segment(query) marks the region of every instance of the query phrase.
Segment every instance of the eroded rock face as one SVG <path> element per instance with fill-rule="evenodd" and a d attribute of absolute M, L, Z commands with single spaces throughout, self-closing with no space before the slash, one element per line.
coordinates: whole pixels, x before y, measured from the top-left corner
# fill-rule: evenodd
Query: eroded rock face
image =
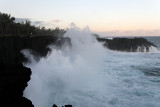
<path fill-rule="evenodd" d="M 33 107 L 32 102 L 29 100 L 23 97 L 23 92 L 24 90 L 27 86 L 27 82 L 30 80 L 31 72 L 30 68 L 25 67 L 21 64 L 29 59 L 24 58 L 26 57 L 20 52 L 24 49 L 28 49 L 32 51 L 30 52 L 38 58 L 44 57 L 51 51 L 47 46 L 51 44 L 53 44 L 59 46 L 59 48 L 65 43 L 67 42 L 70 43 L 70 39 L 68 38 L 61 38 L 57 43 L 58 38 L 57 37 L 49 36 L 37 36 L 35 37 L 0 37 L 0 106 L 9 107 Z"/>
<path fill-rule="evenodd" d="M 148 52 L 151 50 L 149 50 L 152 46 L 155 47 L 157 47 L 152 43 L 143 38 L 133 38 L 135 39 L 122 38 L 106 39 L 102 38 L 98 38 L 96 39 L 100 42 L 104 42 L 104 46 L 108 48 L 108 49 L 120 51 L 133 52 L 138 52 L 136 51 L 143 52 Z"/>
<path fill-rule="evenodd" d="M 52 43 L 56 40 L 56 38 L 50 37 L 0 37 L 0 106 L 9 107 L 33 107 L 32 102 L 29 100 L 23 97 L 23 92 L 25 88 L 26 86 L 27 88 L 27 82 L 30 80 L 31 72 L 30 68 L 27 68 L 22 65 L 22 62 L 27 61 L 27 60 L 21 52 L 21 50 L 25 49 L 29 49 L 33 50 L 34 54 L 40 57 L 47 55 L 47 54 L 50 50 L 50 49 L 46 47 L 48 45 Z"/>
<path fill-rule="evenodd" d="M 64 107 L 72 107 L 72 105 L 64 105 L 66 106 L 61 106 Z M 59 107 L 56 105 L 54 103 L 52 107 Z"/>
<path fill-rule="evenodd" d="M 23 64 L 17 65 L 6 65 L 1 63 L 0 66 L 0 106 L 9 107 L 33 107 L 32 102 L 27 99 L 23 97 L 23 92 L 26 86 L 27 86 L 27 82 L 30 80 L 31 72 L 30 68 L 27 68 L 22 65 Z"/>
<path fill-rule="evenodd" d="M 34 51 L 33 52 L 31 52 L 37 56 L 42 57 L 46 55 L 50 50 L 47 46 L 52 43 L 54 43 L 57 39 L 57 38 L 50 36 L 38 36 L 36 37 L 0 37 L 0 62 L 2 62 L 6 64 L 8 64 L 15 65 L 27 60 L 21 52 L 21 50 L 25 49 L 29 49 Z"/>
<path fill-rule="evenodd" d="M 58 38 L 57 38 L 50 36 L 39 36 L 35 37 L 0 37 L 0 106 L 5 105 L 4 107 L 33 107 L 32 102 L 27 99 L 23 97 L 23 92 L 25 88 L 26 86 L 27 88 L 27 83 L 30 79 L 31 73 L 31 69 L 27 68 L 22 65 L 22 62 L 27 61 L 27 60 L 21 52 L 21 50 L 25 49 L 29 49 L 32 50 L 32 54 L 33 54 L 40 58 L 46 56 L 50 50 L 47 46 L 51 44 L 57 45 L 59 49 L 60 48 L 68 42 L 71 47 L 71 40 L 68 38 L 61 38 L 59 41 Z M 142 38 L 129 39 L 123 38 L 116 38 L 112 40 L 105 39 L 99 38 L 98 41 L 103 42 L 104 42 L 104 46 L 108 47 L 109 49 L 123 51 L 128 51 L 135 52 L 138 46 L 144 46 L 147 48 L 146 49 L 151 46 L 155 46 L 155 45 Z M 68 105 L 68 107 L 73 107 L 70 105 Z"/>

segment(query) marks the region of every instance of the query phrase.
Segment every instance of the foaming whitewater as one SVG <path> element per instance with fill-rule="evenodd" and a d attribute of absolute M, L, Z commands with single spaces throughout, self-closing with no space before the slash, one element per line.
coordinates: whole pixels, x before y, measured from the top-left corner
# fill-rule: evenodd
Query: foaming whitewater
<path fill-rule="evenodd" d="M 32 72 L 31 80 L 29 81 L 29 85 L 26 89 L 24 93 L 24 96 L 30 99 L 35 106 L 36 107 L 50 107 L 54 104 L 56 104 L 60 106 L 67 104 L 71 104 L 74 106 L 91 105 L 97 103 L 93 100 L 92 102 L 91 98 L 92 95 L 96 94 L 100 96 L 103 94 L 102 90 L 105 90 L 105 77 L 103 72 L 101 72 L 104 68 L 104 62 L 106 51 L 101 44 L 97 42 L 96 38 L 94 38 L 89 30 L 88 26 L 82 30 L 74 25 L 71 25 L 71 28 L 65 33 L 64 37 L 68 37 L 71 38 L 71 42 L 72 46 L 71 47 L 67 46 L 63 46 L 63 48 L 61 49 L 56 49 L 56 47 L 52 46 L 49 47 L 53 50 L 52 51 L 46 58 L 42 58 L 39 62 L 35 63 L 34 58 L 30 59 L 32 63 L 25 65 L 31 68 Z M 84 95 L 86 95 L 90 96 L 90 98 L 84 98 L 83 99 Z M 29 53 L 25 52 L 24 52 L 26 56 L 29 56 Z"/>
<path fill-rule="evenodd" d="M 102 44 L 98 43 L 87 27 L 83 29 L 78 28 L 72 24 L 71 28 L 66 32 L 64 36 L 71 38 L 72 47 L 71 47 L 66 44 L 60 49 L 59 47 L 58 49 L 54 46 L 49 46 L 52 50 L 50 54 L 46 58 L 42 58 L 36 63 L 34 56 L 31 55 L 29 51 L 25 50 L 23 53 L 30 59 L 31 63 L 26 64 L 25 66 L 30 67 L 32 71 L 31 79 L 28 84 L 28 87 L 25 89 L 24 94 L 25 97 L 31 100 L 35 107 L 51 107 L 54 103 L 60 107 L 63 105 L 70 104 L 74 107 L 159 107 L 160 103 L 159 101 L 160 97 L 160 51 L 146 53 L 134 52 L 135 53 L 129 52 L 130 53 L 124 52 L 110 51 L 103 47 Z"/>
<path fill-rule="evenodd" d="M 148 47 L 150 49 L 146 49 L 148 48 L 144 46 L 138 46 L 137 50 L 135 51 L 138 52 L 158 52 L 159 51 L 157 47 L 152 46 Z"/>

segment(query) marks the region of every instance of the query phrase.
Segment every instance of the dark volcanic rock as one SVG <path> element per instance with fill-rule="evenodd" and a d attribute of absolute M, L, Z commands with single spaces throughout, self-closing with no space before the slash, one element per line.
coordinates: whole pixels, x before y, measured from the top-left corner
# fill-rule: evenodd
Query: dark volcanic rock
<path fill-rule="evenodd" d="M 23 97 L 23 92 L 25 88 L 26 86 L 27 88 L 27 83 L 30 79 L 31 74 L 31 70 L 30 69 L 23 66 L 21 62 L 28 61 L 28 59 L 24 57 L 24 55 L 20 52 L 25 49 L 29 49 L 31 53 L 37 57 L 38 58 L 44 57 L 45 56 L 51 51 L 47 46 L 51 44 L 57 45 L 60 48 L 68 42 L 71 47 L 71 43 L 69 38 L 59 38 L 51 36 L 46 36 L 26 37 L 15 37 L 11 36 L 13 37 L 0 37 L 0 106 L 4 105 L 4 107 L 33 107 L 32 102 L 27 99 Z"/>
<path fill-rule="evenodd" d="M 61 106 L 64 107 L 72 107 L 72 105 L 64 105 L 66 106 Z M 54 103 L 52 107 L 59 107 L 56 105 Z"/>
<path fill-rule="evenodd" d="M 25 88 L 26 86 L 27 88 L 27 83 L 30 79 L 31 74 L 31 70 L 30 69 L 23 66 L 22 63 L 23 61 L 27 61 L 27 60 L 21 52 L 21 50 L 25 49 L 29 49 L 33 50 L 32 53 L 40 57 L 47 55 L 47 54 L 50 50 L 50 49 L 46 47 L 48 45 L 54 42 L 58 38 L 48 37 L 0 37 L 0 106 L 4 105 L 4 107 L 33 107 L 32 102 L 27 99 L 23 97 L 23 92 Z"/>
<path fill-rule="evenodd" d="M 56 105 L 54 103 L 52 107 L 59 107 Z"/>
<path fill-rule="evenodd" d="M 120 51 L 135 52 L 136 52 L 139 47 L 140 47 L 139 51 L 142 52 L 146 51 L 149 52 L 149 48 L 152 46 L 157 47 L 152 43 L 143 38 L 136 38 L 132 39 L 124 38 L 115 38 L 111 40 L 110 39 L 98 38 L 96 39 L 100 42 L 104 42 L 104 46 L 108 48 L 108 49 Z"/>
<path fill-rule="evenodd" d="M 1 63 L 0 66 L 0 106 L 9 107 L 33 107 L 32 102 L 27 99 L 23 97 L 23 92 L 25 88 L 27 85 L 27 83 L 30 79 L 31 72 L 30 68 L 27 68 L 22 65 L 5 65 Z"/>
<path fill-rule="evenodd" d="M 38 58 L 38 56 L 41 57 L 46 55 L 50 50 L 47 46 L 52 43 L 54 43 L 57 39 L 56 37 L 48 36 L 39 36 L 35 37 L 0 37 L 0 62 L 3 63 L 8 64 L 15 65 L 27 60 L 21 52 L 21 50 L 26 49 L 30 49 L 34 51 L 32 53 L 36 55 Z"/>
<path fill-rule="evenodd" d="M 63 107 L 72 107 L 72 105 L 66 105 Z"/>

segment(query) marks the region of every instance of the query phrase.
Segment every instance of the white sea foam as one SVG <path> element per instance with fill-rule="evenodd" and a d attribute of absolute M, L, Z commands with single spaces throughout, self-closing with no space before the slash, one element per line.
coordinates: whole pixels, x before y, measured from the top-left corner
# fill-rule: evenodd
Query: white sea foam
<path fill-rule="evenodd" d="M 42 58 L 39 62 L 35 63 L 34 58 L 29 59 L 34 63 L 32 63 L 25 65 L 28 66 L 32 69 L 32 74 L 30 82 L 29 80 L 29 85 L 26 89 L 24 93 L 24 96 L 30 99 L 36 107 L 47 107 L 52 105 L 53 104 L 61 105 L 69 103 L 75 105 L 81 101 L 77 100 L 76 102 L 72 101 L 76 96 L 75 92 L 79 92 L 90 93 L 96 94 L 94 92 L 101 94 L 101 90 L 104 90 L 105 84 L 104 85 L 105 79 L 104 75 L 102 71 L 103 71 L 104 67 L 104 61 L 106 54 L 106 49 L 99 43 L 97 41 L 91 33 L 88 27 L 81 30 L 81 29 L 72 24 L 71 28 L 65 33 L 64 37 L 68 37 L 71 38 L 72 47 L 66 46 L 64 46 L 62 50 L 57 50 L 55 46 L 51 46 L 49 47 L 53 50 L 52 51 L 48 56 L 47 58 Z M 24 50 L 24 54 L 28 57 L 29 57 L 29 55 L 27 51 L 25 52 Z M 77 97 L 81 97 L 78 94 Z"/>
<path fill-rule="evenodd" d="M 147 47 L 143 46 L 138 46 L 137 50 L 135 51 L 140 52 L 158 52 L 159 51 L 157 47 L 151 46 L 150 46 L 148 50 Z"/>
<path fill-rule="evenodd" d="M 160 104 L 159 100 L 160 96 L 160 82 L 155 82 L 160 80 L 159 78 L 149 77 L 145 76 L 142 70 L 148 67 L 152 67 L 154 68 L 159 67 L 160 60 L 159 53 L 131 53 L 110 51 L 103 48 L 102 44 L 98 43 L 94 37 L 89 30 L 89 28 L 81 29 L 72 24 L 70 30 L 68 30 L 64 36 L 71 38 L 72 47 L 70 47 L 65 44 L 62 49 L 57 49 L 53 46 L 49 46 L 53 51 L 45 58 L 41 58 L 39 62 L 36 62 L 34 57 L 27 51 L 22 52 L 29 58 L 32 62 L 25 65 L 31 68 L 32 72 L 31 79 L 28 84 L 28 87 L 25 89 L 24 94 L 25 97 L 31 100 L 35 107 L 50 107 L 54 104 L 56 104 L 60 107 L 66 104 L 71 104 L 75 107 L 131 107 L 152 107 L 150 106 L 158 107 Z"/>

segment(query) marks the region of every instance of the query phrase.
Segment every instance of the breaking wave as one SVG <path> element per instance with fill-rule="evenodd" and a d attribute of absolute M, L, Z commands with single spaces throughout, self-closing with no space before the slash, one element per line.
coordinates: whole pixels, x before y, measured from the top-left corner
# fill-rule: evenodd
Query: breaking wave
<path fill-rule="evenodd" d="M 52 51 L 45 58 L 41 58 L 37 63 L 34 59 L 36 59 L 26 50 L 22 52 L 30 59 L 31 63 L 25 64 L 25 66 L 30 67 L 32 71 L 31 79 L 28 84 L 28 87 L 25 89 L 24 94 L 25 97 L 31 100 L 35 107 L 50 107 L 54 104 L 60 106 L 68 104 L 72 104 L 75 107 L 131 107 L 129 106 L 135 107 L 139 106 L 144 107 L 149 107 L 151 106 L 158 107 L 160 104 L 159 100 L 160 96 L 160 82 L 150 81 L 155 80 L 160 81 L 160 78 L 145 76 L 143 68 L 139 69 L 139 66 L 156 68 L 160 66 L 160 60 L 159 53 L 128 53 L 122 52 L 110 51 L 103 47 L 102 44 L 98 43 L 95 37 L 91 33 L 88 27 L 81 29 L 72 24 L 70 29 L 65 33 L 64 37 L 70 37 L 71 39 L 72 47 L 66 44 L 60 49 L 53 46 L 49 46 Z"/>

